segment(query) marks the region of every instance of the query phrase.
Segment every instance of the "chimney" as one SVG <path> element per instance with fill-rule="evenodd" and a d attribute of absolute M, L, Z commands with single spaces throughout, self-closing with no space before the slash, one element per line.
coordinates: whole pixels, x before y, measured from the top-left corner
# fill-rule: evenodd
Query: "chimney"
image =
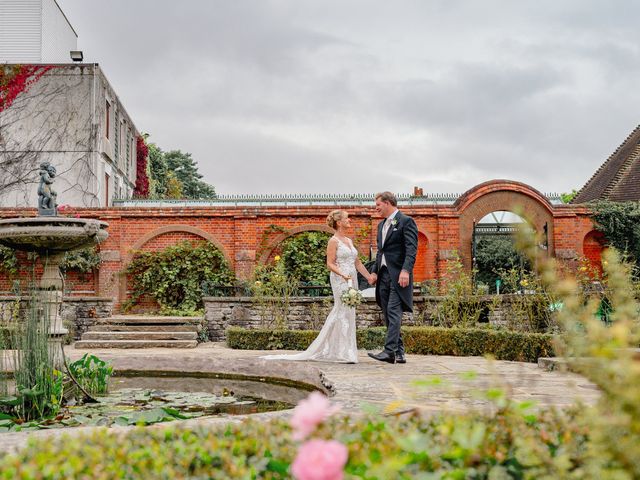
<path fill-rule="evenodd" d="M 415 186 L 414 185 L 414 189 L 413 196 L 424 196 L 423 192 L 423 188 Z"/>

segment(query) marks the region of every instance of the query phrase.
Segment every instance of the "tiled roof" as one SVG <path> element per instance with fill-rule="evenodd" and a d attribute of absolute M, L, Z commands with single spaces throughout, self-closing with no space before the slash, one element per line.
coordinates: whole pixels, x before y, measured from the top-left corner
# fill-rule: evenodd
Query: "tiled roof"
<path fill-rule="evenodd" d="M 571 203 L 583 203 L 594 200 L 629 201 L 640 201 L 640 126 L 638 126 L 599 168 L 573 199 Z"/>

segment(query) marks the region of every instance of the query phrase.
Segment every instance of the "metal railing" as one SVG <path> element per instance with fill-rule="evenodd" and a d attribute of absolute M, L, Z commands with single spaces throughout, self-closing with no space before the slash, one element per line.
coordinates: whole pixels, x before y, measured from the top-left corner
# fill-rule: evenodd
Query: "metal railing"
<path fill-rule="evenodd" d="M 320 205 L 365 205 L 369 206 L 373 204 L 375 193 L 355 193 L 353 194 L 262 194 L 219 195 L 211 199 L 159 199 L 137 198 L 122 198 L 113 200 L 113 205 L 121 207 L 181 207 L 188 206 L 192 207 L 227 206 L 255 206 Z M 451 205 L 462 195 L 458 193 L 435 193 L 425 195 L 397 194 L 398 203 L 405 206 L 420 205 Z M 561 204 L 562 200 L 559 193 L 544 194 L 552 204 Z"/>

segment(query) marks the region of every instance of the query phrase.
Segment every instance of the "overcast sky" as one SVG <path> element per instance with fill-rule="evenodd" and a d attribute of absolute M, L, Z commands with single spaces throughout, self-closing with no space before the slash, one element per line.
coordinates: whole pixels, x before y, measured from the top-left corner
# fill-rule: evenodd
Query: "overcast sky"
<path fill-rule="evenodd" d="M 522 181 L 544 192 L 578 189 L 640 122 L 640 2 L 633 0 L 391 0 L 220 0 L 57 0 L 77 32 L 86 61 L 100 63 L 138 128 L 165 150 L 178 149 L 192 153 L 204 175 L 220 194 L 257 193 L 326 193 L 390 191 L 411 192 L 415 184 L 428 192 L 461 192 L 487 179 L 504 178 Z"/>

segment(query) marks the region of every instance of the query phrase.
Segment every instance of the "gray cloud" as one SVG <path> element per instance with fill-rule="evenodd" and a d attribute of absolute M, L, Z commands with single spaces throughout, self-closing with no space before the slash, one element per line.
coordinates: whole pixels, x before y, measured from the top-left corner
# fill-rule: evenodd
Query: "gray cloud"
<path fill-rule="evenodd" d="M 58 0 L 79 34 L 86 60 L 100 62 L 139 127 L 164 149 L 178 148 L 192 153 L 206 177 L 221 193 L 374 191 L 384 188 L 405 192 L 419 184 L 429 191 L 462 191 L 484 180 L 507 177 L 523 181 L 543 191 L 566 191 L 581 185 L 637 124 L 640 95 L 635 87 L 640 69 L 640 33 L 636 26 L 640 5 L 633 1 L 582 0 L 519 2 L 504 0 L 402 0 L 397 2 L 328 0 L 303 2 L 289 0 L 186 1 L 182 2 Z"/>

